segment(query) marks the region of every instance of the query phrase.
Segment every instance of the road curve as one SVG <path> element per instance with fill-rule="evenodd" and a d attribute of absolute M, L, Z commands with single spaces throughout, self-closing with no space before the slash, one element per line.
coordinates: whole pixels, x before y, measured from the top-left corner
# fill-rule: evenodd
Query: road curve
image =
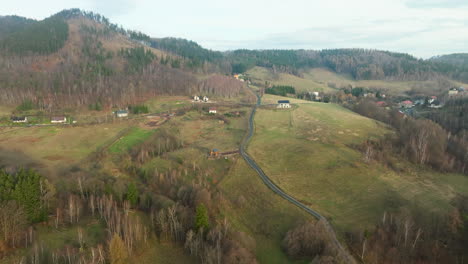
<path fill-rule="evenodd" d="M 269 188 L 278 195 L 305 211 L 309 214 L 313 216 L 318 220 L 320 220 L 324 222 L 327 230 L 330 234 L 333 241 L 332 241 L 335 245 L 343 259 L 347 263 L 357 263 L 354 259 L 349 253 L 341 244 L 336 237 L 336 235 L 332 227 L 326 218 L 316 211 L 308 207 L 285 192 L 280 188 L 269 178 L 255 161 L 250 156 L 246 151 L 246 147 L 253 135 L 254 131 L 254 119 L 257 108 L 261 103 L 261 97 L 256 93 L 257 98 L 257 102 L 254 106 L 250 115 L 247 135 L 244 138 L 240 146 L 240 153 L 249 166 L 256 171 L 262 180 L 267 186 Z"/>

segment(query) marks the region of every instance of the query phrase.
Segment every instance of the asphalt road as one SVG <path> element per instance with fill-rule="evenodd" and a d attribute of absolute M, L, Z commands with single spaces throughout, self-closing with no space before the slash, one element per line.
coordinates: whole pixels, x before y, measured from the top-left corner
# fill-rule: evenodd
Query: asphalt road
<path fill-rule="evenodd" d="M 261 100 L 260 95 L 256 94 L 257 98 L 257 102 L 253 109 L 249 118 L 249 125 L 247 135 L 242 142 L 240 148 L 240 153 L 244 159 L 249 165 L 252 168 L 256 171 L 262 180 L 267 186 L 269 188 L 278 195 L 305 211 L 316 218 L 316 219 L 324 222 L 327 230 L 330 234 L 334 244 L 339 252 L 338 253 L 346 263 L 357 263 L 354 259 L 349 253 L 341 244 L 336 237 L 336 235 L 332 227 L 329 223 L 327 219 L 318 212 L 308 207 L 285 192 L 272 181 L 264 172 L 261 168 L 255 161 L 246 151 L 246 147 L 251 139 L 253 135 L 254 131 L 254 119 L 257 108 L 261 104 Z"/>

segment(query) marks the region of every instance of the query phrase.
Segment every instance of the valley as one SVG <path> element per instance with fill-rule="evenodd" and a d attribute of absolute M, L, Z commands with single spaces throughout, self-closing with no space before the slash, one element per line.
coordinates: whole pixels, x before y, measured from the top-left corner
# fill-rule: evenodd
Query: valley
<path fill-rule="evenodd" d="M 217 51 L 206 49 L 195 42 L 176 38 L 157 38 L 113 24 L 101 14 L 70 8 L 39 21 L 14 16 L 0 17 L 0 235 L 0 264 L 209 263 L 390 263 L 458 263 L 467 257 L 468 203 L 468 134 L 466 127 L 467 84 L 465 55 L 459 54 L 423 59 L 400 53 L 367 49 L 283 50 L 247 50 Z"/>

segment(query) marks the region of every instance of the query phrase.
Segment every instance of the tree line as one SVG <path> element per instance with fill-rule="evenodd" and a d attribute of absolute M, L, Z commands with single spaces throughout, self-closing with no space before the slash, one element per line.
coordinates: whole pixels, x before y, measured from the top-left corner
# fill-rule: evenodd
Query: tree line
<path fill-rule="evenodd" d="M 428 119 L 415 119 L 395 110 L 390 111 L 377 106 L 372 100 L 362 100 L 351 107 L 353 110 L 362 115 L 381 121 L 390 125 L 396 130 L 395 136 L 390 135 L 377 142 L 366 142 L 363 147 L 363 150 L 369 158 L 387 162 L 390 166 L 392 162 L 391 154 L 403 155 L 416 164 L 427 165 L 442 171 L 450 171 L 464 173 L 468 173 L 468 144 L 466 131 L 456 134 L 452 134 L 438 124 Z"/>

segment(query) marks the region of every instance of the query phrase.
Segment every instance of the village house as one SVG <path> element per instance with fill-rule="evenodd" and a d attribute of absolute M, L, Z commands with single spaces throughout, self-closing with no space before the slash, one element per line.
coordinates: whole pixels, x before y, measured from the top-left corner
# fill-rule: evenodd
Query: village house
<path fill-rule="evenodd" d="M 437 100 L 435 100 L 431 102 L 429 106 L 431 108 L 440 108 L 444 106 Z"/>
<path fill-rule="evenodd" d="M 126 110 L 119 110 L 115 112 L 117 117 L 121 118 L 122 117 L 127 117 L 128 115 L 128 111 Z"/>
<path fill-rule="evenodd" d="M 428 103 L 431 104 L 435 101 L 437 100 L 437 96 L 432 96 L 428 99 Z"/>
<path fill-rule="evenodd" d="M 193 97 L 193 101 L 197 102 L 200 101 L 200 97 L 196 95 Z"/>
<path fill-rule="evenodd" d="M 208 102 L 209 100 L 210 99 L 206 96 L 203 96 L 203 102 Z"/>
<path fill-rule="evenodd" d="M 288 100 L 280 100 L 279 99 L 277 108 L 291 108 L 290 101 Z"/>
<path fill-rule="evenodd" d="M 18 117 L 19 116 L 14 116 L 12 117 L 11 118 L 12 122 L 15 123 L 25 123 L 29 120 L 26 119 L 28 118 L 24 116 Z"/>
<path fill-rule="evenodd" d="M 459 90 L 455 88 L 453 88 L 448 91 L 448 95 L 453 96 L 453 95 L 457 95 L 459 92 Z"/>
<path fill-rule="evenodd" d="M 399 104 L 400 108 L 410 108 L 414 107 L 414 106 L 413 102 L 409 100 L 406 100 L 404 101 Z"/>
<path fill-rule="evenodd" d="M 67 119 L 65 116 L 55 116 L 51 118 L 51 123 L 66 123 Z"/>
<path fill-rule="evenodd" d="M 212 114 L 216 114 L 217 113 L 217 109 L 213 107 L 209 108 L 209 113 Z"/>
<path fill-rule="evenodd" d="M 210 152 L 209 156 L 212 157 L 218 157 L 220 156 L 220 152 L 219 150 L 215 148 L 216 149 L 212 149 Z"/>

